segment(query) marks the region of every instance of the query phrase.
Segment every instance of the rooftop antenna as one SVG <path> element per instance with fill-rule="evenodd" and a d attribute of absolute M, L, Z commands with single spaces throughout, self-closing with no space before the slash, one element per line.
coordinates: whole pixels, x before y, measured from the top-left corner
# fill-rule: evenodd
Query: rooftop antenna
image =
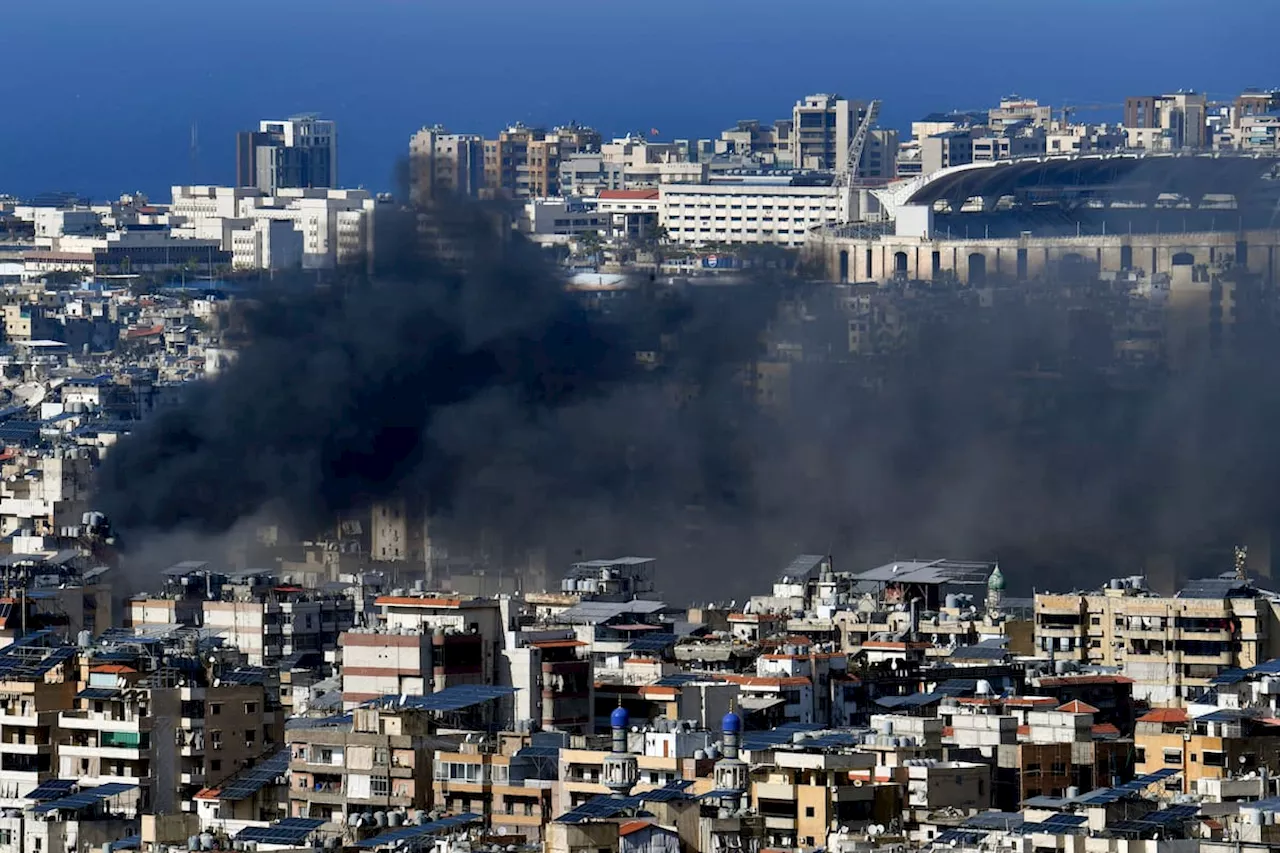
<path fill-rule="evenodd" d="M 193 119 L 191 123 L 190 130 L 189 156 L 190 160 L 190 178 L 192 185 L 196 185 L 198 181 L 199 151 L 198 121 Z"/>

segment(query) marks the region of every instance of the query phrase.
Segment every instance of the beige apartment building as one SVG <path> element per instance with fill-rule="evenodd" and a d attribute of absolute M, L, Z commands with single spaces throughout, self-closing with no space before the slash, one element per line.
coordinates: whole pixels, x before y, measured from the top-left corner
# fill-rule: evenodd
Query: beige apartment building
<path fill-rule="evenodd" d="M 1095 593 L 1039 594 L 1035 596 L 1035 640 L 1038 653 L 1058 660 L 1119 667 L 1134 681 L 1134 698 L 1159 706 L 1180 706 L 1207 686 L 1213 677 L 1229 668 L 1247 668 L 1280 655 L 1280 603 L 1260 595 L 1248 582 L 1217 578 L 1194 582 L 1172 598 L 1149 593 L 1140 577 L 1112 581 L 1107 588 Z"/>

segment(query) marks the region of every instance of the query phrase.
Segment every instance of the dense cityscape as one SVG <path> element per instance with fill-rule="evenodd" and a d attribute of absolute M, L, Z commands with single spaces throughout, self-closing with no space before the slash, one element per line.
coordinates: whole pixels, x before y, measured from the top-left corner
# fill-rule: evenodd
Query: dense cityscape
<path fill-rule="evenodd" d="M 303 849 L 523 853 L 885 853 L 914 850 L 1230 853 L 1280 849 L 1280 502 L 1274 434 L 1280 342 L 1280 90 L 1246 89 L 1225 100 L 1186 90 L 1105 104 L 1047 104 L 1014 94 L 983 111 L 935 111 L 901 129 L 880 126 L 880 101 L 811 93 L 709 139 L 670 139 L 654 128 L 611 139 L 580 123 L 465 133 L 430 123 L 405 141 L 400 188 L 384 195 L 340 185 L 338 124 L 313 113 L 266 121 L 224 142 L 234 186 L 173 185 L 171 198 L 0 197 L 4 380 L 0 388 L 0 853 Z"/>

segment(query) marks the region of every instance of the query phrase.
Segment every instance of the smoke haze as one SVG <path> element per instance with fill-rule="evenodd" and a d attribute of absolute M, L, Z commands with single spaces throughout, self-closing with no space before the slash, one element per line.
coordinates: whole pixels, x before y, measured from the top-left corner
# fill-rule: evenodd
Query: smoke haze
<path fill-rule="evenodd" d="M 1115 572 L 1138 573 L 1149 556 L 1195 549 L 1272 524 L 1280 496 L 1280 455 L 1273 436 L 1280 408 L 1274 344 L 1261 335 L 1246 349 L 1175 376 L 1155 375 L 1127 387 L 1109 373 L 1111 338 L 1080 347 L 1064 342 L 1065 308 L 1048 299 L 996 311 L 962 301 L 920 328 L 917 345 L 892 358 L 850 360 L 839 287 L 802 285 L 781 273 L 738 284 L 680 288 L 653 282 L 612 312 L 587 311 L 532 246 L 499 240 L 471 214 L 448 219 L 449 245 L 466 257 L 465 272 L 397 246 L 392 267 L 371 278 L 351 271 L 329 286 L 292 283 L 265 292 L 242 312 L 251 343 L 226 373 L 193 389 L 181 407 L 159 414 L 112 450 L 101 468 L 97 503 L 135 546 L 159 534 L 216 537 L 250 518 L 277 517 L 305 535 L 375 501 L 403 496 L 462 532 L 498 531 L 513 543 L 548 547 L 553 573 L 575 555 L 651 554 L 663 560 L 661 583 L 675 602 L 687 595 L 728 597 L 758 590 L 796 552 L 831 551 L 841 569 L 860 569 L 894 557 L 1000 558 L 1015 588 L 1088 586 Z M 757 406 L 753 373 L 773 370 L 769 341 L 800 341 L 776 405 Z M 637 362 L 636 352 L 658 352 L 658 368 Z"/>

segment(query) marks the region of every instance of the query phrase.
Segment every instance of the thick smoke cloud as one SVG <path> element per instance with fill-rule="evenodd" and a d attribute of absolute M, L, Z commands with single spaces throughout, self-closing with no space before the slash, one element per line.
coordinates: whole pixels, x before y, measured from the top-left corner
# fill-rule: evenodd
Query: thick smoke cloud
<path fill-rule="evenodd" d="M 758 588 L 794 552 L 831 551 L 844 568 L 861 568 L 877 560 L 921 555 L 1000 558 L 1017 586 L 1084 586 L 1112 572 L 1137 573 L 1150 555 L 1183 552 L 1274 523 L 1280 470 L 1274 435 L 1280 404 L 1268 337 L 1176 376 L 1152 375 L 1126 385 L 1110 373 L 1110 337 L 1079 346 L 1061 342 L 1070 317 L 1055 300 L 1031 300 L 1010 310 L 978 309 L 962 300 L 919 327 L 918 344 L 897 357 L 855 361 L 847 357 L 847 324 L 831 286 L 803 286 L 781 275 L 737 285 L 676 288 L 654 281 L 612 313 L 586 311 L 530 246 L 497 240 L 482 218 L 471 212 L 442 220 L 461 266 L 415 257 L 408 235 L 396 242 L 395 264 L 371 278 L 351 271 L 329 286 L 296 283 L 262 294 L 241 317 L 251 341 L 236 364 L 113 449 L 101 470 L 98 501 L 130 543 L 173 530 L 212 536 L 268 514 L 306 533 L 381 499 L 403 496 L 462 533 L 496 530 L 513 543 L 548 547 L 553 567 L 576 554 L 652 553 L 665 561 L 663 584 L 673 595 L 741 595 Z M 750 389 L 770 339 L 802 342 L 778 406 L 757 406 Z M 636 351 L 660 352 L 659 368 L 636 361 Z"/>

